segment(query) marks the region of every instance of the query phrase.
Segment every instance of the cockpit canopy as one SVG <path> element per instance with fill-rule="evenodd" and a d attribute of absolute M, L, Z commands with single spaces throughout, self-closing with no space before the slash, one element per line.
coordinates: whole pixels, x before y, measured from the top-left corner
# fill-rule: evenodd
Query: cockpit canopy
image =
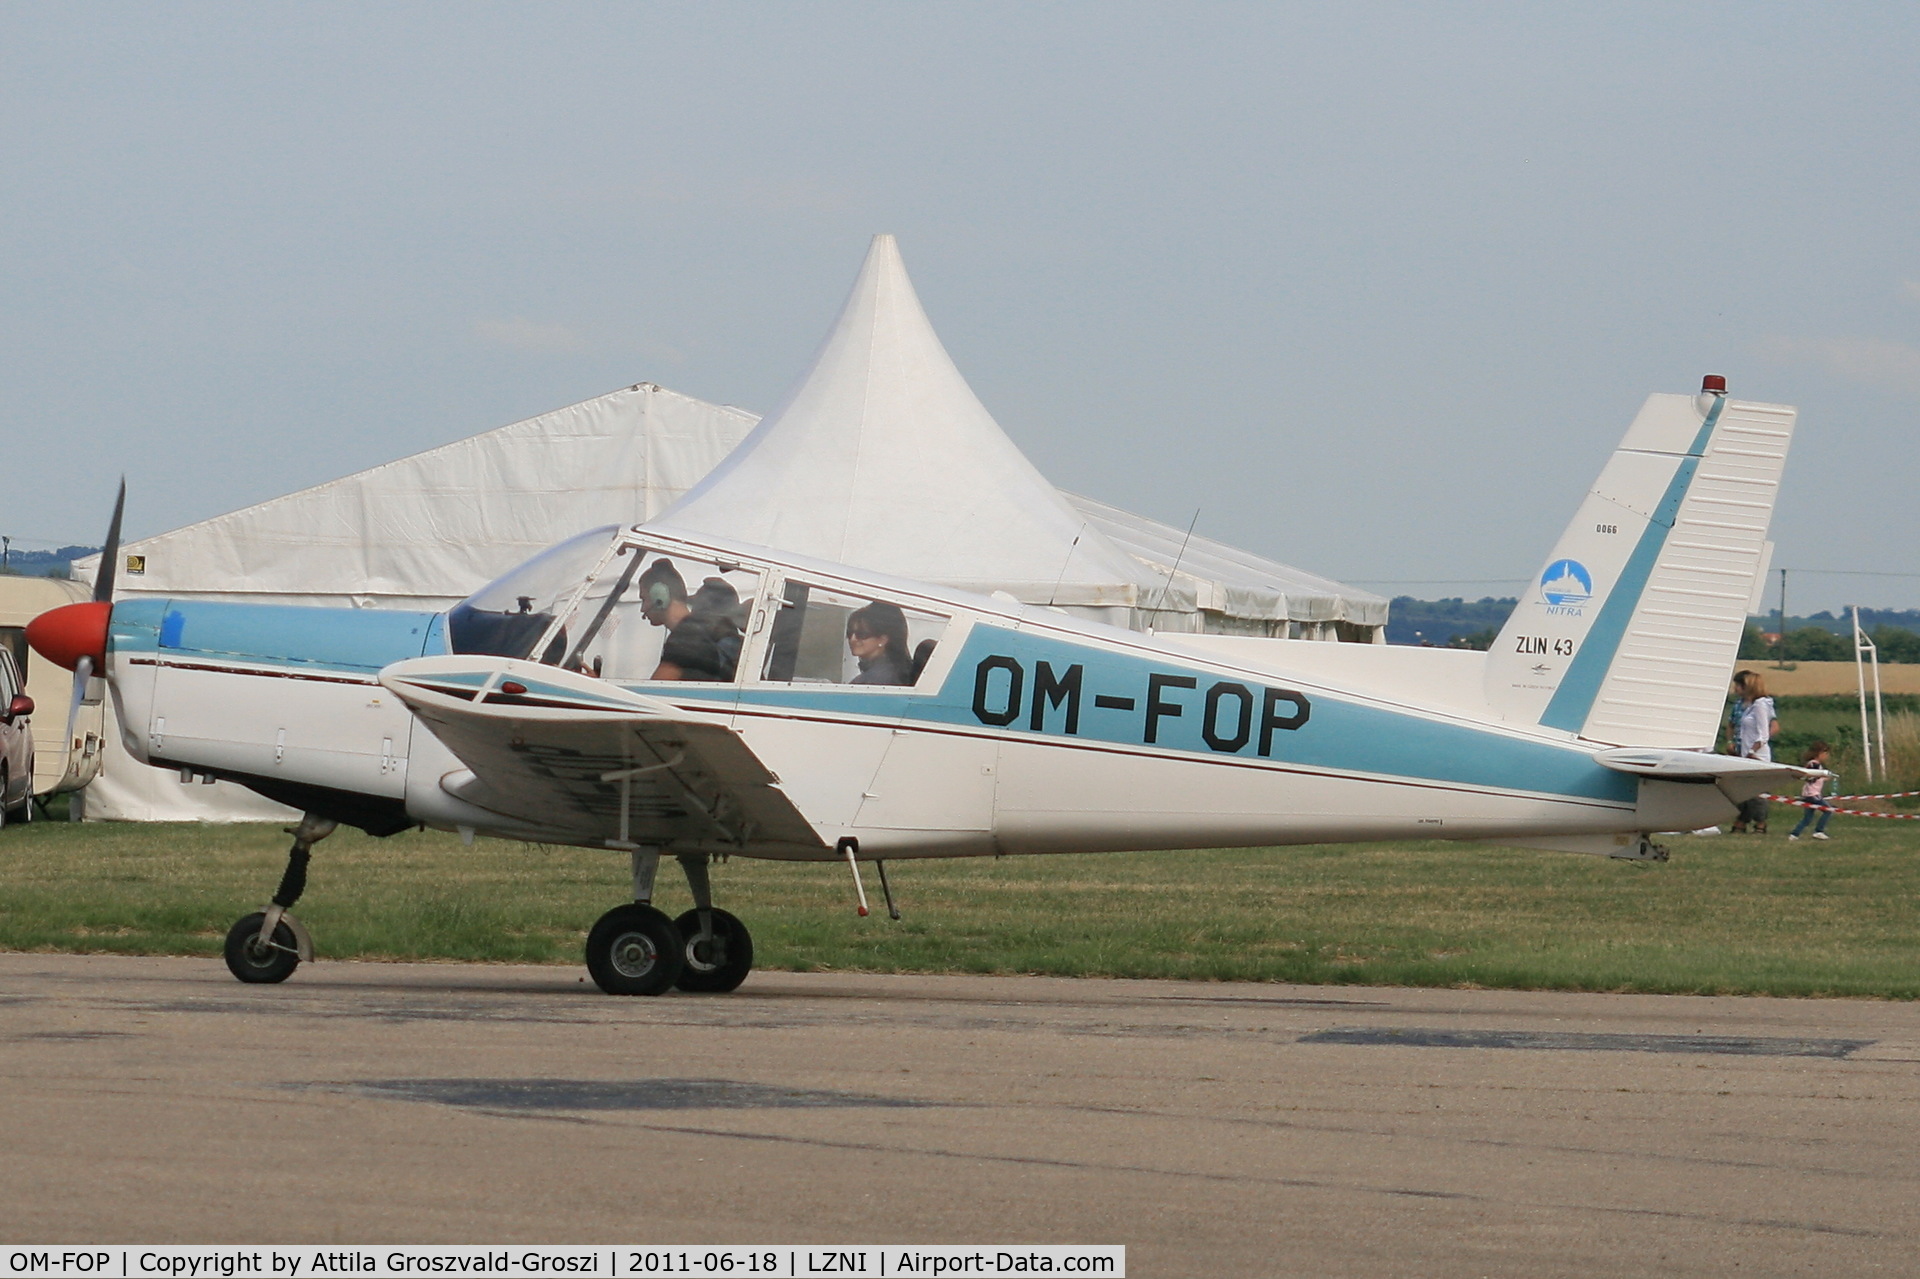
<path fill-rule="evenodd" d="M 757 571 L 682 555 L 657 553 L 634 543 L 627 529 L 606 525 L 561 542 L 474 593 L 448 613 L 451 650 L 533 660 L 601 677 L 630 681 L 662 678 L 732 681 L 761 576 Z M 682 659 L 665 675 L 661 669 L 675 656 Z"/>
<path fill-rule="evenodd" d="M 643 546 L 636 529 L 608 526 L 591 530 L 550 548 L 479 590 L 449 611 L 448 632 L 451 651 L 530 660 L 621 682 L 664 680 L 729 683 L 743 677 L 788 684 L 850 684 L 903 688 L 915 685 L 951 621 L 950 617 L 788 573 L 770 598 L 768 574 L 759 568 L 710 558 L 705 554 Z M 772 608 L 774 623 L 756 646 L 755 609 Z"/>

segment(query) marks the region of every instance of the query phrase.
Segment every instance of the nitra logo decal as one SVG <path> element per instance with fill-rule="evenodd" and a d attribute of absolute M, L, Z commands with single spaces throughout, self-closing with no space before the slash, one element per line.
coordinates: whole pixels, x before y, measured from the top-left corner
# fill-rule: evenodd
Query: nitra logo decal
<path fill-rule="evenodd" d="M 1592 598 L 1592 577 L 1587 568 L 1576 560 L 1563 559 L 1550 564 L 1542 575 L 1540 586 L 1549 614 L 1580 615 L 1584 604 Z"/>

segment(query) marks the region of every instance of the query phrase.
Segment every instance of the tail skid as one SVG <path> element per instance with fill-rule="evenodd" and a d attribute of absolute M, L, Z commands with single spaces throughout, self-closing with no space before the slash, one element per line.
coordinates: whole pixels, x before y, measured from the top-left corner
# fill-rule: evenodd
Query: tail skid
<path fill-rule="evenodd" d="M 1734 401 L 1711 378 L 1700 396 L 1657 394 L 1649 398 L 1492 647 L 1485 672 L 1487 701 L 1511 722 L 1533 723 L 1615 746 L 1710 747 L 1748 611 L 1772 553 L 1766 535 L 1796 415 L 1790 407 Z"/>

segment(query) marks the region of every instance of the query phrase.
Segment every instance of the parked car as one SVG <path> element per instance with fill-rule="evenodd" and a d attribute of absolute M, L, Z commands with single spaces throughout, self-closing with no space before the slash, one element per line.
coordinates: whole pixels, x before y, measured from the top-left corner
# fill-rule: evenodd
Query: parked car
<path fill-rule="evenodd" d="M 12 652 L 0 646 L 0 732 L 0 823 L 30 821 L 33 813 L 34 774 L 34 745 L 31 720 L 34 709 L 33 700 L 24 692 L 23 681 Z"/>
<path fill-rule="evenodd" d="M 42 797 L 81 789 L 100 772 L 104 731 L 103 680 L 90 681 L 78 711 L 69 718 L 73 674 L 31 650 L 25 639 L 25 627 L 35 616 L 63 605 L 88 599 L 91 590 L 82 583 L 62 579 L 0 575 L 0 649 L 11 651 L 19 674 L 24 675 L 24 692 L 46 708 L 33 723 L 35 780 L 33 793 Z"/>

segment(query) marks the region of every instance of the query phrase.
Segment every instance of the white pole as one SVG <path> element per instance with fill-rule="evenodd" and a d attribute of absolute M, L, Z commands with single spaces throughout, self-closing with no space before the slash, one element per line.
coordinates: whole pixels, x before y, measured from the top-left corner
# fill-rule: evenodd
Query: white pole
<path fill-rule="evenodd" d="M 1852 605 L 1851 612 L 1853 623 L 1857 686 L 1862 738 L 1863 757 L 1867 782 L 1872 782 L 1874 777 L 1873 738 L 1869 731 L 1866 694 L 1865 659 L 1870 642 L 1860 627 L 1858 605 Z M 1875 672 L 1876 694 L 1878 685 L 1877 664 L 1876 659 Z"/>
<path fill-rule="evenodd" d="M 1884 711 L 1877 655 L 1877 645 L 1871 649 L 1874 690 L 1876 733 L 1880 776 L 1883 782 L 1888 779 L 1888 769 L 1885 744 Z"/>

